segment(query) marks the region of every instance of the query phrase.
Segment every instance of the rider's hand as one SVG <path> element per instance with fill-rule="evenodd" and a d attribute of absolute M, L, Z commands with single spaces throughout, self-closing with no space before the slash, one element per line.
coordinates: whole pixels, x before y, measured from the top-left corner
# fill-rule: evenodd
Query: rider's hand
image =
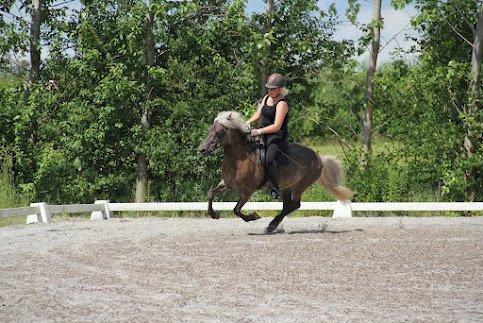
<path fill-rule="evenodd" d="M 250 134 L 252 137 L 261 136 L 262 134 L 261 130 L 259 129 L 252 129 Z"/>

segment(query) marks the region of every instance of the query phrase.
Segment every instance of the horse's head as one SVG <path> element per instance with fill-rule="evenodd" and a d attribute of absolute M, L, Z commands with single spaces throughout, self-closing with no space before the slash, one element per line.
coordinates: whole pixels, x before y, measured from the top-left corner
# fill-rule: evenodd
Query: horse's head
<path fill-rule="evenodd" d="M 228 129 L 220 123 L 214 122 L 208 130 L 207 134 L 204 140 L 198 149 L 198 153 L 203 156 L 205 156 L 211 153 L 219 147 L 224 145 L 226 140 L 225 136 L 228 130 Z"/>
<path fill-rule="evenodd" d="M 203 156 L 205 156 L 211 153 L 221 146 L 225 146 L 233 144 L 233 140 L 234 134 L 238 132 L 245 133 L 249 133 L 250 131 L 249 126 L 246 125 L 240 113 L 230 111 L 226 111 L 220 113 L 214 120 L 213 124 L 210 127 L 204 140 L 198 149 L 198 153 Z"/>

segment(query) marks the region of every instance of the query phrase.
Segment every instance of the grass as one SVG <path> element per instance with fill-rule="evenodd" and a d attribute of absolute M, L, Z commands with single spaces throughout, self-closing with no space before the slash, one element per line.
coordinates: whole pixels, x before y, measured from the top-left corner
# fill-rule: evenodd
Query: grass
<path fill-rule="evenodd" d="M 26 196 L 21 194 L 16 190 L 12 186 L 10 177 L 8 173 L 4 171 L 0 171 L 0 209 L 11 208 L 26 206 L 30 205 L 29 198 Z M 20 217 L 0 217 L 0 227 L 10 225 L 24 224 L 26 220 L 26 217 L 18 216 Z"/>
<path fill-rule="evenodd" d="M 26 216 L 18 216 L 14 217 L 0 217 L 0 227 L 6 226 L 17 225 L 25 224 L 26 222 Z"/>
<path fill-rule="evenodd" d="M 317 143 L 316 141 L 306 140 L 301 143 L 301 144 L 309 147 L 317 152 L 318 154 L 323 155 L 331 155 L 339 159 L 343 159 L 343 149 L 340 144 L 336 142 L 322 143 Z"/>
<path fill-rule="evenodd" d="M 30 204 L 27 196 L 21 194 L 16 190 L 12 186 L 9 174 L 5 172 L 0 172 L 0 209 L 5 208 L 10 208 L 23 206 L 27 206 Z"/>

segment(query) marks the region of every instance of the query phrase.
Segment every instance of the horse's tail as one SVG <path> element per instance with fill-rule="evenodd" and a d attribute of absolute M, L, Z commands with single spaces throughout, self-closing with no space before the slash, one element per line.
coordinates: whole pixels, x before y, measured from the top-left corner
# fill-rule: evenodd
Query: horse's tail
<path fill-rule="evenodd" d="M 321 164 L 321 174 L 317 181 L 321 185 L 327 189 L 327 191 L 336 197 L 340 200 L 345 201 L 350 200 L 354 194 L 351 190 L 346 187 L 341 185 L 343 178 L 343 169 L 340 161 L 335 158 L 331 156 L 327 156 L 319 155 L 319 161 Z"/>

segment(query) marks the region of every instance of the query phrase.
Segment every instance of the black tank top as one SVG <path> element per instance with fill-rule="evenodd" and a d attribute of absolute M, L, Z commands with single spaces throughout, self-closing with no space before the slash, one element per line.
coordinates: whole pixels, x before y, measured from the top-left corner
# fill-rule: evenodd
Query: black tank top
<path fill-rule="evenodd" d="M 264 102 L 261 113 L 262 113 L 262 118 L 261 122 L 263 127 L 270 126 L 268 125 L 273 125 L 275 120 L 276 110 L 278 103 L 284 101 L 286 102 L 285 98 L 283 98 L 274 106 L 267 106 L 268 95 L 267 95 Z M 287 112 L 281 127 L 280 130 L 274 133 L 266 134 L 263 135 L 265 140 L 268 145 L 272 141 L 276 139 L 280 139 L 285 142 L 288 136 L 288 130 L 287 125 L 289 116 Z"/>

